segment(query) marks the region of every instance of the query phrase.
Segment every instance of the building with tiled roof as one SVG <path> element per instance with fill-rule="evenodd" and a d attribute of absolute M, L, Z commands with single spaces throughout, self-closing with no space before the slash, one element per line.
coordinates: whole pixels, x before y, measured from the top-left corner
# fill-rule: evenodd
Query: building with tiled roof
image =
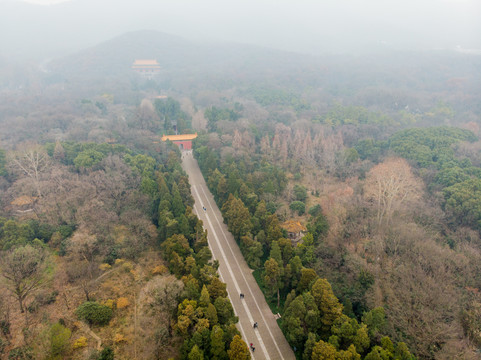
<path fill-rule="evenodd" d="M 17 214 L 23 214 L 31 212 L 34 210 L 34 205 L 37 199 L 37 197 L 33 197 L 24 195 L 19 197 L 18 197 L 11 202 L 10 205 L 12 205 L 15 210 Z"/>
<path fill-rule="evenodd" d="M 197 137 L 197 133 L 193 134 L 189 134 L 171 135 L 163 135 L 161 139 L 162 141 L 166 141 L 169 140 L 178 145 L 181 150 L 191 150 L 192 148 L 192 140 L 196 138 Z"/>
<path fill-rule="evenodd" d="M 287 231 L 289 239 L 290 239 L 293 244 L 297 244 L 302 238 L 304 234 L 307 230 L 308 229 L 299 222 L 301 221 L 288 220 L 281 224 L 280 225 L 281 228 Z"/>
<path fill-rule="evenodd" d="M 154 59 L 136 59 L 132 65 L 132 69 L 143 76 L 149 77 L 149 78 L 156 74 L 160 71 L 161 68 L 159 63 Z"/>

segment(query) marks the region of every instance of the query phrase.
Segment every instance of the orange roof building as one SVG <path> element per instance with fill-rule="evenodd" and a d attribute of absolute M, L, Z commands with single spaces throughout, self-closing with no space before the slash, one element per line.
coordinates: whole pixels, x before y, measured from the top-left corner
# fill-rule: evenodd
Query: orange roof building
<path fill-rule="evenodd" d="M 24 195 L 21 196 L 15 199 L 10 203 L 11 205 L 20 206 L 30 205 L 34 203 L 37 198 L 35 197 L 28 196 Z"/>
<path fill-rule="evenodd" d="M 300 241 L 302 237 L 307 230 L 308 229 L 299 222 L 300 221 L 288 220 L 281 224 L 280 225 L 281 228 L 287 231 L 289 239 L 290 239 L 293 244 L 295 244 Z"/>
<path fill-rule="evenodd" d="M 192 148 L 192 140 L 196 138 L 197 137 L 197 133 L 193 134 L 189 134 L 171 135 L 163 135 L 161 139 L 162 141 L 166 141 L 169 140 L 178 145 L 181 150 L 191 150 Z"/>
<path fill-rule="evenodd" d="M 34 210 L 35 202 L 37 201 L 37 197 L 33 197 L 24 195 L 15 199 L 9 204 L 13 205 L 13 207 L 16 213 L 16 215 L 27 215 L 27 213 L 32 213 Z"/>

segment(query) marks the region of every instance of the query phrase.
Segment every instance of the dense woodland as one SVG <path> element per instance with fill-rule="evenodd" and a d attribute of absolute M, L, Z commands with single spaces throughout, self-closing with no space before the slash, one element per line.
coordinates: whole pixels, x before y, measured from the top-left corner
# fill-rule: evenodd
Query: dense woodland
<path fill-rule="evenodd" d="M 481 60 L 478 56 L 452 53 L 384 53 L 369 57 L 305 57 L 243 46 L 200 47 L 169 36 L 143 32 L 128 34 L 69 58 L 52 61 L 47 72 L 29 64 L 0 63 L 0 285 L 3 296 L 0 300 L 0 357 L 7 359 L 167 359 L 247 359 L 250 353 L 235 328 L 236 318 L 208 248 L 206 234 L 192 209 L 189 181 L 180 166 L 180 154 L 174 145 L 160 142 L 160 134 L 196 131 L 195 154 L 209 187 L 274 313 L 281 313 L 280 326 L 299 359 L 477 359 L 480 347 L 481 173 L 480 108 Z M 130 72 L 131 51 L 145 52 L 153 44 L 163 70 L 158 77 L 147 81 Z M 293 245 L 279 224 L 289 219 L 299 220 L 308 230 L 300 243 Z"/>
<path fill-rule="evenodd" d="M 2 352 L 13 358 L 94 358 L 103 359 L 114 358 L 188 358 L 191 353 L 226 354 L 233 339 L 238 333 L 235 327 L 236 320 L 223 283 L 218 278 L 202 224 L 192 212 L 193 201 L 188 181 L 181 168 L 179 151 L 163 146 L 156 157 L 136 153 L 122 145 L 64 142 L 44 144 L 26 144 L 7 154 L 5 177 L 11 182 L 2 199 L 7 205 L 0 223 L 0 243 L 2 250 L 2 288 L 13 296 L 2 298 Z"/>

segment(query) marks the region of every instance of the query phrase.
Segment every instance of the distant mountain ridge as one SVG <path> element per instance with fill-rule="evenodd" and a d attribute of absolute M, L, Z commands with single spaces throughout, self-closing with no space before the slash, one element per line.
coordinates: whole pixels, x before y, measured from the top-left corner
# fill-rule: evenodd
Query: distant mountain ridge
<path fill-rule="evenodd" d="M 193 42 L 174 35 L 148 30 L 141 30 L 124 34 L 68 56 L 53 60 L 47 66 L 48 70 L 59 73 L 66 77 L 73 76 L 91 77 L 124 75 L 131 71 L 131 66 L 135 59 L 157 59 L 163 71 L 206 72 L 212 71 L 219 72 L 258 67 L 262 68 L 262 64 L 266 65 L 275 63 L 276 67 L 280 65 L 289 67 L 312 61 L 314 57 L 278 50 L 267 49 L 251 45 L 217 43 L 219 44 Z"/>
<path fill-rule="evenodd" d="M 54 60 L 48 65 L 48 69 L 66 75 L 113 75 L 120 74 L 130 71 L 132 63 L 136 59 L 157 59 L 163 68 L 168 68 L 174 65 L 180 65 L 183 59 L 192 57 L 196 50 L 196 46 L 187 41 L 179 37 L 154 31 L 137 31 L 125 34 L 65 57 Z M 175 54 L 175 62 L 173 59 L 173 54 Z"/>

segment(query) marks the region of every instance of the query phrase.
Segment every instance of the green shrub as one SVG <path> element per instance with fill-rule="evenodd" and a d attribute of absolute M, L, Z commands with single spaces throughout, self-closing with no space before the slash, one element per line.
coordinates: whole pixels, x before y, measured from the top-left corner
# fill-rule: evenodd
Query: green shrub
<path fill-rule="evenodd" d="M 108 347 L 105 347 L 101 352 L 98 358 L 98 360 L 114 360 L 114 352 L 112 348 Z"/>
<path fill-rule="evenodd" d="M 91 324 L 100 325 L 104 325 L 108 324 L 113 314 L 112 309 L 107 306 L 100 304 L 96 302 L 87 301 L 79 306 L 75 312 L 78 318 L 86 321 Z"/>
<path fill-rule="evenodd" d="M 298 215 L 303 215 L 305 211 L 305 205 L 303 202 L 299 201 L 295 201 L 291 203 L 289 207 L 290 207 L 291 210 L 299 212 L 298 213 Z"/>
<path fill-rule="evenodd" d="M 307 190 L 304 186 L 296 184 L 293 189 L 294 195 L 297 201 L 301 201 L 304 202 L 307 198 Z"/>
<path fill-rule="evenodd" d="M 5 348 L 8 346 L 8 342 L 5 340 L 1 338 L 0 339 L 0 355 L 4 353 Z"/>
<path fill-rule="evenodd" d="M 31 348 L 26 346 L 22 346 L 24 347 L 18 347 L 11 350 L 10 351 L 8 356 L 8 360 L 33 360 L 34 358 L 33 353 Z"/>
<path fill-rule="evenodd" d="M 64 239 L 68 237 L 72 234 L 75 229 L 76 228 L 72 225 L 60 225 L 57 230 L 61 235 Z"/>
<path fill-rule="evenodd" d="M 1 320 L 0 323 L 0 330 L 2 334 L 6 337 L 10 334 L 10 322 L 7 320 Z"/>
<path fill-rule="evenodd" d="M 63 354 L 68 348 L 69 344 L 69 340 L 71 336 L 71 330 L 59 323 L 56 323 L 50 327 L 50 351 L 51 359 L 61 359 Z"/>
<path fill-rule="evenodd" d="M 278 204 L 274 202 L 270 201 L 266 203 L 266 209 L 270 214 L 274 214 L 279 207 L 279 204 Z"/>
<path fill-rule="evenodd" d="M 322 212 L 321 206 L 318 204 L 315 205 L 309 208 L 308 212 L 311 216 L 315 217 L 316 216 Z"/>

